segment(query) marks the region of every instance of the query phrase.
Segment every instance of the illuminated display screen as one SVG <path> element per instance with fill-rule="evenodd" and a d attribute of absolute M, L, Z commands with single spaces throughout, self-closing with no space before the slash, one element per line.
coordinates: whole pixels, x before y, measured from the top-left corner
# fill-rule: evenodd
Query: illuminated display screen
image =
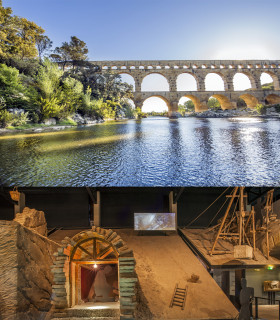
<path fill-rule="evenodd" d="M 137 230 L 167 230 L 165 231 L 172 230 L 176 230 L 175 217 L 175 213 L 134 213 L 134 229 Z"/>

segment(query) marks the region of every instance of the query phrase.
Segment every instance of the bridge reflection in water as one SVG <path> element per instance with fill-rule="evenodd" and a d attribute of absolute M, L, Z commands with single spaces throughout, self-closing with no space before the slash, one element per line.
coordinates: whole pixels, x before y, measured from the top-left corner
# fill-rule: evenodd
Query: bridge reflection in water
<path fill-rule="evenodd" d="M 49 133 L 33 134 L 8 134 L 0 136 L 0 182 L 5 185 L 36 186 L 179 186 L 217 186 L 240 185 L 252 186 L 267 185 L 280 185 L 280 143 L 279 120 L 271 120 L 255 118 L 213 119 L 184 118 L 171 120 L 167 118 L 147 118 L 140 121 L 131 120 L 127 121 L 107 123 L 85 128 L 71 129 L 53 135 Z"/>

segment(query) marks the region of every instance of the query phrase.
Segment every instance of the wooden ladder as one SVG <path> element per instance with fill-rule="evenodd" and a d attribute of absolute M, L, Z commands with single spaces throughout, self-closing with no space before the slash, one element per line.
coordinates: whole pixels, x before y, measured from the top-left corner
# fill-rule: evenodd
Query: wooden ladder
<path fill-rule="evenodd" d="M 187 284 L 184 289 L 180 288 L 178 288 L 178 282 L 175 287 L 174 293 L 171 300 L 170 306 L 169 306 L 170 308 L 174 306 L 174 305 L 177 306 L 181 307 L 182 310 L 184 310 L 186 298 L 187 292 L 187 288 L 188 290 Z"/>

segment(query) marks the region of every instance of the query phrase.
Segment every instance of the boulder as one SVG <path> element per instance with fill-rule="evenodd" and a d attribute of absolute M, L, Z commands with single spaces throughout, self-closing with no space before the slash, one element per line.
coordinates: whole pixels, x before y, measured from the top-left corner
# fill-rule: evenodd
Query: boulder
<path fill-rule="evenodd" d="M 76 123 L 81 125 L 82 124 L 86 124 L 84 117 L 77 113 L 75 113 L 72 117 L 72 118 Z"/>
<path fill-rule="evenodd" d="M 45 125 L 56 125 L 57 122 L 55 118 L 47 118 L 49 119 L 45 119 L 44 122 Z"/>
<path fill-rule="evenodd" d="M 20 108 L 9 108 L 8 111 L 9 112 L 13 114 L 20 114 L 25 112 L 25 110 Z"/>
<path fill-rule="evenodd" d="M 32 230 L 44 236 L 48 235 L 47 234 L 47 224 L 45 219 L 45 215 L 43 211 L 39 211 L 35 209 L 31 209 L 27 207 L 25 207 L 22 213 L 17 213 L 15 219 L 13 220 Z"/>

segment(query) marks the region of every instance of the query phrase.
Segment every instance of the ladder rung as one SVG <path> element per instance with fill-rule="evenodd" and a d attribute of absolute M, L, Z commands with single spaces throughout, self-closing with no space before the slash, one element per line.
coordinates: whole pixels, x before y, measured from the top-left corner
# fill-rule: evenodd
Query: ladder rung
<path fill-rule="evenodd" d="M 182 296 L 174 296 L 174 298 L 179 299 L 184 299 L 186 297 Z"/>
<path fill-rule="evenodd" d="M 182 307 L 182 304 L 173 303 L 173 305 L 175 305 L 181 307 Z"/>
<path fill-rule="evenodd" d="M 176 292 L 175 295 L 178 295 L 185 296 L 185 293 L 180 293 Z"/>

